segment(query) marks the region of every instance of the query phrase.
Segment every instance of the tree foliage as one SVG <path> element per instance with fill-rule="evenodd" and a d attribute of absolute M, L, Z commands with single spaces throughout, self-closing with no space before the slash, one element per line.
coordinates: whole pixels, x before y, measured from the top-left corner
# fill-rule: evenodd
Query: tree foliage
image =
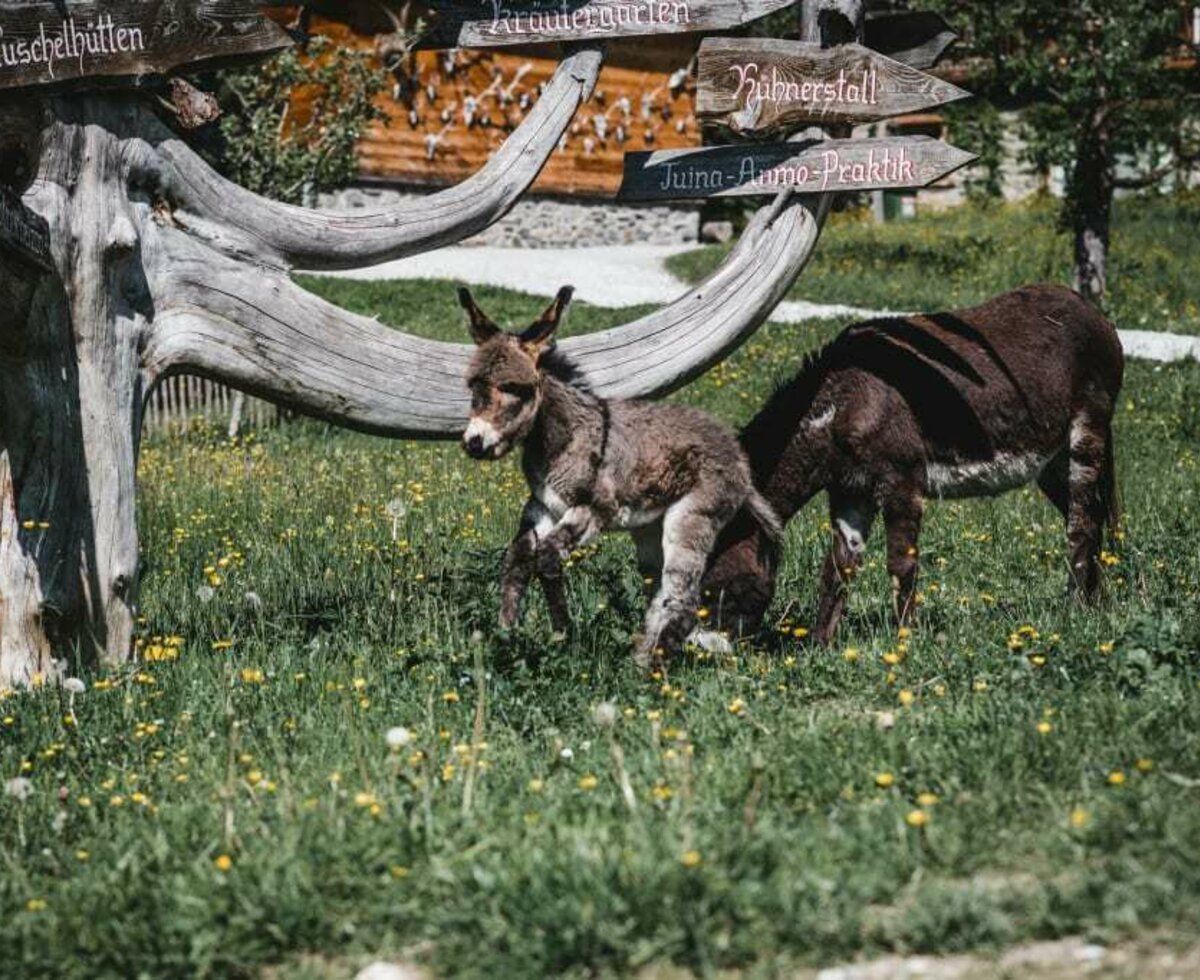
<path fill-rule="evenodd" d="M 385 116 L 373 100 L 385 86 L 386 78 L 367 54 L 339 47 L 323 37 L 312 37 L 303 50 L 288 50 L 264 65 L 222 72 L 220 94 L 225 111 L 221 121 L 221 144 L 211 160 L 225 175 L 247 188 L 278 200 L 313 205 L 317 193 L 346 185 L 357 173 L 356 145 L 367 127 Z"/>
<path fill-rule="evenodd" d="M 960 55 L 973 67 L 973 89 L 995 101 L 1026 108 L 1022 116 L 1027 159 L 1042 167 L 1061 165 L 1067 177 L 1062 222 L 1076 234 L 1077 283 L 1093 296 L 1102 293 L 1112 195 L 1120 187 L 1152 187 L 1193 160 L 1200 109 L 1195 51 L 1189 49 L 1185 33 L 1193 0 L 1084 0 L 1068 4 L 1055 0 L 932 0 L 927 4 L 945 14 L 964 37 Z"/>

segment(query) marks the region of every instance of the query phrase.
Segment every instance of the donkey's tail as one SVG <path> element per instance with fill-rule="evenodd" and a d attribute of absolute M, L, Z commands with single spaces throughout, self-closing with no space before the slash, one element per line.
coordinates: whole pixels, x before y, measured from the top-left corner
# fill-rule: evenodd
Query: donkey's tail
<path fill-rule="evenodd" d="M 745 503 L 749 512 L 760 525 L 772 541 L 778 542 L 783 534 L 783 525 L 768 502 L 762 496 L 757 489 L 752 487 Z"/>
<path fill-rule="evenodd" d="M 1110 542 L 1116 540 L 1120 529 L 1121 509 L 1116 474 L 1114 454 L 1114 442 L 1110 428 L 1107 436 L 1103 469 L 1099 483 L 1098 491 Z"/>

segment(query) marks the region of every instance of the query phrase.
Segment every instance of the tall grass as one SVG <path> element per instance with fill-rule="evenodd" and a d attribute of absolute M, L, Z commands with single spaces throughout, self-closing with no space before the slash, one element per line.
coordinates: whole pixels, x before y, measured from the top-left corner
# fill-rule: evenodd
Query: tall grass
<path fill-rule="evenodd" d="M 817 503 L 791 523 L 772 635 L 721 658 L 691 653 L 653 682 L 633 670 L 629 644 L 644 602 L 628 543 L 607 538 L 576 556 L 567 572 L 574 629 L 556 638 L 537 597 L 512 637 L 495 633 L 496 567 L 524 496 L 516 461 L 478 465 L 452 445 L 394 443 L 301 422 L 232 442 L 206 428 L 146 445 L 140 473 L 144 581 L 138 665 L 88 675 L 71 722 L 65 694 L 47 686 L 0 703 L 0 773 L 28 780 L 27 792 L 0 796 L 0 973 L 11 978 L 270 977 L 345 977 L 376 956 L 422 961 L 445 977 L 616 976 L 674 963 L 700 976 L 723 968 L 765 973 L 888 951 L 987 950 L 1023 940 L 1078 933 L 1113 942 L 1151 928 L 1194 941 L 1200 897 L 1200 694 L 1198 669 L 1200 366 L 1131 364 L 1116 430 L 1127 534 L 1111 551 L 1110 597 L 1095 610 L 1065 602 L 1064 536 L 1056 513 L 1032 490 L 989 501 L 931 504 L 924 541 L 921 620 L 908 638 L 891 629 L 880 542 L 873 541 L 837 648 L 816 650 L 806 637 L 827 519 Z M 833 325 L 768 326 L 728 362 L 677 396 L 741 422 Z M 312 281 L 339 301 L 442 337 L 462 330 L 448 283 L 378 286 Z M 521 323 L 541 306 L 528 296 L 487 294 L 488 306 Z M 579 307 L 571 328 L 589 330 L 629 316 Z M 598 727 L 593 708 L 615 705 L 615 728 Z"/>

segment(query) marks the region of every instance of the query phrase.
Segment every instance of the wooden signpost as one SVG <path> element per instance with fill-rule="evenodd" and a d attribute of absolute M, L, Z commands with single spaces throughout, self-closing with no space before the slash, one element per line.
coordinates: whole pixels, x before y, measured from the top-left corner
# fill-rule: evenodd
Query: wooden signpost
<path fill-rule="evenodd" d="M 69 0 L 40 0 L 18 3 L 4 1 L 0 3 L 0 90 L 90 78 L 111 78 L 160 74 L 185 64 L 193 71 L 256 57 L 290 46 L 293 42 L 281 28 L 239 0 Z"/>
<path fill-rule="evenodd" d="M 27 208 L 16 195 L 0 184 L 0 253 L 12 255 L 42 270 L 50 269 L 50 246 L 48 224 L 44 218 Z"/>
<path fill-rule="evenodd" d="M 708 38 L 701 43 L 698 64 L 697 117 L 739 137 L 783 136 L 809 125 L 855 125 L 932 108 L 969 96 L 967 92 L 922 70 L 935 62 L 955 36 L 939 16 L 903 14 L 880 18 L 866 35 L 889 48 L 895 59 L 857 43 L 826 44 L 758 38 Z M 929 137 L 892 137 L 873 139 L 816 139 L 800 143 L 756 143 L 627 154 L 618 200 L 653 201 L 777 193 L 784 189 L 817 194 L 924 187 L 974 160 L 974 155 Z"/>
<path fill-rule="evenodd" d="M 417 44 L 418 48 L 492 47 L 558 41 L 602 40 L 613 38 L 729 29 L 793 5 L 796 0 L 489 0 L 451 0 L 447 2 L 433 2 L 429 28 Z"/>
<path fill-rule="evenodd" d="M 825 49 L 815 44 L 785 40 L 706 38 L 699 48 L 697 115 L 702 121 L 724 125 L 735 133 L 748 134 L 783 130 L 807 123 L 859 124 L 932 108 L 970 95 L 956 86 L 854 43 Z"/>
<path fill-rule="evenodd" d="M 892 137 L 883 139 L 821 140 L 805 143 L 751 144 L 625 154 L 624 178 L 617 198 L 629 201 L 645 201 L 777 193 L 787 187 L 803 193 L 818 193 L 923 187 L 975 159 L 973 155 L 928 137 Z"/>

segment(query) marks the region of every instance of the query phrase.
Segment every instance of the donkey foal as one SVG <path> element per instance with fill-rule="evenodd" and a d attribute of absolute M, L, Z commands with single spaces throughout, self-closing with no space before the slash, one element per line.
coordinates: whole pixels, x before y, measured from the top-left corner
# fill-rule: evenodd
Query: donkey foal
<path fill-rule="evenodd" d="M 565 286 L 538 320 L 520 334 L 504 332 L 479 309 L 466 289 L 458 290 L 477 349 L 466 374 L 472 400 L 470 422 L 463 435 L 464 450 L 476 459 L 499 459 L 520 443 L 523 447 L 522 466 L 531 494 L 524 508 L 517 534 L 502 560 L 500 625 L 506 628 L 516 624 L 522 594 L 535 573 L 542 584 L 555 630 L 566 630 L 568 620 L 561 565 L 568 555 L 603 531 L 626 530 L 634 537 L 640 571 L 658 586 L 635 647 L 635 662 L 646 669 L 657 657 L 680 646 L 696 624 L 700 582 L 708 556 L 721 529 L 743 505 L 776 534 L 779 523 L 752 485 L 748 462 L 733 433 L 702 412 L 690 408 L 599 398 L 551 340 L 574 290 Z"/>

